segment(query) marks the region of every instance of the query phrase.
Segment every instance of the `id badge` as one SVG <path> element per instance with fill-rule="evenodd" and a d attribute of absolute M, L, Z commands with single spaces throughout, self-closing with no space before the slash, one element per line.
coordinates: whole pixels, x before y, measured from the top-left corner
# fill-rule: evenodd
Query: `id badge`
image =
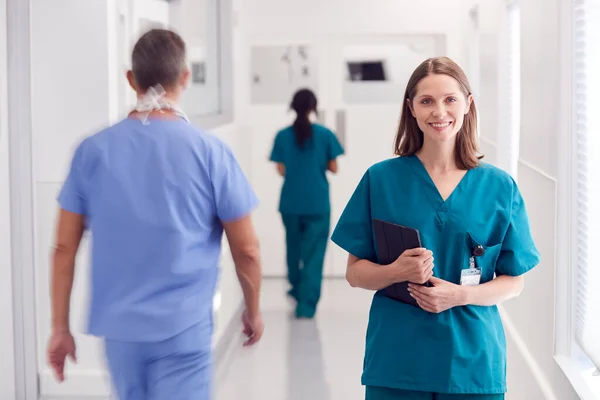
<path fill-rule="evenodd" d="M 472 256 L 469 261 L 469 268 L 461 270 L 461 279 L 460 284 L 466 286 L 476 286 L 480 284 L 481 274 L 481 270 L 475 266 L 475 262 Z"/>
<path fill-rule="evenodd" d="M 476 286 L 480 284 L 481 274 L 481 270 L 477 268 L 470 268 L 468 269 L 463 269 L 461 272 L 461 277 L 460 284 L 464 286 Z"/>

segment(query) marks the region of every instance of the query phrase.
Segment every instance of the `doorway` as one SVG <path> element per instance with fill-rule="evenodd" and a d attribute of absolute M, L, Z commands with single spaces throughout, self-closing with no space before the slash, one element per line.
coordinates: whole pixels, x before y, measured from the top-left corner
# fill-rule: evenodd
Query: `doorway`
<path fill-rule="evenodd" d="M 270 277 L 284 277 L 286 272 L 285 261 L 285 234 L 277 209 L 282 181 L 268 157 L 277 131 L 292 123 L 294 116 L 289 110 L 289 103 L 295 90 L 301 87 L 310 87 L 319 99 L 319 113 L 318 120 L 336 133 L 346 152 L 339 160 L 339 174 L 329 175 L 332 212 L 332 230 L 361 177 L 372 164 L 393 156 L 393 146 L 406 84 L 414 68 L 426 58 L 445 54 L 445 35 L 384 35 L 374 34 L 318 37 L 308 41 L 301 38 L 254 38 L 251 42 L 251 103 L 248 123 L 252 131 L 252 173 L 255 178 L 253 185 L 261 201 L 261 206 L 256 215 L 257 230 L 266 250 L 263 255 L 264 275 Z M 324 276 L 338 278 L 345 276 L 347 253 L 329 242 L 324 269 Z"/>

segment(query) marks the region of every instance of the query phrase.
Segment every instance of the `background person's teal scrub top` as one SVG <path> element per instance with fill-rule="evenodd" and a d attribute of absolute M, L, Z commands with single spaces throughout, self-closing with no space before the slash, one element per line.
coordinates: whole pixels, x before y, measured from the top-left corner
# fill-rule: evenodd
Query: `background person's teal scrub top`
<path fill-rule="evenodd" d="M 278 132 L 276 136 L 270 157 L 271 161 L 285 164 L 285 177 L 280 199 L 279 211 L 283 214 L 317 215 L 330 213 L 330 204 L 329 185 L 326 174 L 328 162 L 343 154 L 343 149 L 334 133 L 324 126 L 317 124 L 312 124 L 313 130 L 313 136 L 305 142 L 302 149 L 298 145 L 293 127 L 288 127 Z"/>
<path fill-rule="evenodd" d="M 393 158 L 372 166 L 363 177 L 346 207 L 333 233 L 332 240 L 341 247 L 358 258 L 378 262 L 373 240 L 372 218 L 379 219 L 415 228 L 420 231 L 423 246 L 431 250 L 435 259 L 434 275 L 459 285 L 462 269 L 468 268 L 471 251 L 476 244 L 484 245 L 485 254 L 476 260 L 482 271 L 481 284 L 494 279 L 494 274 L 516 276 L 523 274 L 538 264 L 539 254 L 533 241 L 524 203 L 516 184 L 508 174 L 488 164 L 469 170 L 450 197 L 444 202 L 418 156 Z M 373 299 L 368 324 L 362 381 L 363 385 L 440 393 L 494 394 L 506 392 L 506 347 L 504 331 L 497 307 L 466 306 L 458 307 L 436 314 L 389 299 L 377 291 Z"/>

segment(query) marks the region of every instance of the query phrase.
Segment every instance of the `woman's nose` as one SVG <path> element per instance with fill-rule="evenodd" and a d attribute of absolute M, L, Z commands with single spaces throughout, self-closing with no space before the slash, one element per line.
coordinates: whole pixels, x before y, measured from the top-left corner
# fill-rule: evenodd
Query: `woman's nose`
<path fill-rule="evenodd" d="M 446 108 L 444 104 L 439 104 L 441 105 L 436 105 L 433 111 L 433 116 L 437 118 L 438 118 L 442 117 L 446 115 Z"/>

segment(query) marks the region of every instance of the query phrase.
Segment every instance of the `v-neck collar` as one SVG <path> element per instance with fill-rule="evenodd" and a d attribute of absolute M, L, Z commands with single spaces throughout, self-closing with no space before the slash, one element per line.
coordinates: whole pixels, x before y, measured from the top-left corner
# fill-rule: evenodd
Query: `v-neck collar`
<path fill-rule="evenodd" d="M 469 169 L 445 201 L 444 200 L 433 180 L 420 159 L 415 155 L 410 156 L 410 157 L 410 164 L 413 170 L 425 183 L 424 188 L 425 192 L 438 216 L 443 220 L 440 213 L 443 213 L 451 210 L 452 205 L 456 198 L 458 197 L 464 192 L 473 171 Z"/>

